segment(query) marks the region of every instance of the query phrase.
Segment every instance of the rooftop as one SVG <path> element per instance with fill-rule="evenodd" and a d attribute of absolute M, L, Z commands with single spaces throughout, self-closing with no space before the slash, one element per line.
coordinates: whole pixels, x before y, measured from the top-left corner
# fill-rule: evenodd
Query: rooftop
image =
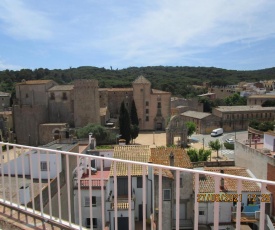
<path fill-rule="evenodd" d="M 216 108 L 213 109 L 223 112 L 233 112 L 250 111 L 275 111 L 275 107 L 263 107 L 259 105 L 255 105 L 251 106 L 220 106 Z"/>
<path fill-rule="evenodd" d="M 155 94 L 172 94 L 170 92 L 158 90 L 156 89 L 152 89 L 152 93 Z"/>
<path fill-rule="evenodd" d="M 136 79 L 135 79 L 133 83 L 140 83 L 147 84 L 151 84 L 150 81 L 149 81 L 142 75 L 141 75 Z"/>
<path fill-rule="evenodd" d="M 33 85 L 46 84 L 50 82 L 53 82 L 53 80 L 31 80 L 27 81 L 23 81 L 19 83 L 16 84 L 18 85 Z"/>
<path fill-rule="evenodd" d="M 223 169 L 223 174 L 226 174 L 245 177 L 251 177 L 247 170 L 247 169 L 240 167 L 205 167 L 204 170 L 212 172 L 221 173 Z M 211 193 L 215 192 L 215 182 L 213 177 L 209 175 L 205 175 L 205 178 L 199 180 L 199 192 L 202 193 Z M 243 181 L 242 186 L 242 192 L 261 192 L 260 188 L 256 182 L 247 181 Z M 236 192 L 237 190 L 237 180 L 235 179 L 228 178 L 224 178 L 224 190 L 231 192 Z"/>
<path fill-rule="evenodd" d="M 116 92 L 129 92 L 133 91 L 133 88 L 99 88 L 99 91 L 103 91 Z"/>
<path fill-rule="evenodd" d="M 199 119 L 203 119 L 204 118 L 212 115 L 211 113 L 207 113 L 195 111 L 187 111 L 181 114 L 181 115 L 190 117 Z"/>
<path fill-rule="evenodd" d="M 151 154 L 149 145 L 143 145 L 145 146 L 139 145 L 129 145 L 127 146 L 116 146 L 115 145 L 113 158 L 117 158 L 118 159 L 135 161 L 147 163 L 149 162 L 150 154 Z M 126 163 L 122 162 L 117 162 L 116 165 L 116 170 L 117 176 L 127 176 L 128 168 Z M 142 174 L 142 166 L 140 165 L 132 165 L 131 175 L 134 176 L 141 176 Z M 112 162 L 110 173 L 110 177 L 114 175 L 114 162 Z M 148 169 L 146 166 L 146 174 L 148 174 Z"/>
<path fill-rule="evenodd" d="M 48 90 L 49 92 L 56 91 L 69 91 L 73 90 L 74 86 L 75 85 L 57 85 L 55 86 L 54 86 Z"/>

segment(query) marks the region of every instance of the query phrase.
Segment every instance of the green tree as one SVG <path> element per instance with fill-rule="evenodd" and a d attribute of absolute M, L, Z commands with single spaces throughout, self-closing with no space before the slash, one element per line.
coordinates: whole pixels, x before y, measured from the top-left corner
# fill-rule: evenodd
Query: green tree
<path fill-rule="evenodd" d="M 211 154 L 211 150 L 207 149 L 207 150 L 201 148 L 200 150 L 199 148 L 198 155 L 198 161 L 207 161 L 208 158 Z"/>
<path fill-rule="evenodd" d="M 130 114 L 131 124 L 131 136 L 132 140 L 136 139 L 138 137 L 139 131 L 139 123 L 136 107 L 134 99 L 132 102 Z"/>
<path fill-rule="evenodd" d="M 186 122 L 187 131 L 187 135 L 190 136 L 194 133 L 195 133 L 196 129 L 196 124 L 193 122 Z"/>
<path fill-rule="evenodd" d="M 138 114 L 137 116 L 137 111 L 135 103 L 135 102 L 133 99 L 131 106 L 131 110 L 130 114 L 131 122 L 132 125 L 137 125 L 137 126 L 139 125 Z"/>
<path fill-rule="evenodd" d="M 100 125 L 91 123 L 89 123 L 89 124 L 77 130 L 77 137 L 80 138 L 87 138 L 89 135 L 89 133 L 93 133 L 93 135 L 96 139 L 98 143 L 107 142 L 105 141 L 111 140 L 115 140 L 114 135 L 114 134 L 109 131 L 104 127 Z"/>
<path fill-rule="evenodd" d="M 217 151 L 217 159 L 219 156 L 218 155 L 218 151 L 221 149 L 222 145 L 218 139 L 214 140 L 216 141 L 210 141 L 209 144 L 208 144 L 211 149 Z"/>
<path fill-rule="evenodd" d="M 131 139 L 131 130 L 130 117 L 128 111 L 125 106 L 124 101 L 121 103 L 120 112 L 119 121 L 119 125 L 121 137 L 123 139 L 125 139 L 126 143 L 126 144 L 130 144 L 129 143 Z"/>
<path fill-rule="evenodd" d="M 262 105 L 262 107 L 274 107 L 275 105 L 275 101 L 273 100 L 269 100 L 265 101 Z"/>
<path fill-rule="evenodd" d="M 193 148 L 187 150 L 187 153 L 190 158 L 191 162 L 206 161 L 207 161 L 208 158 L 211 154 L 211 150 L 206 150 L 202 149 L 202 148 L 198 150 Z"/>

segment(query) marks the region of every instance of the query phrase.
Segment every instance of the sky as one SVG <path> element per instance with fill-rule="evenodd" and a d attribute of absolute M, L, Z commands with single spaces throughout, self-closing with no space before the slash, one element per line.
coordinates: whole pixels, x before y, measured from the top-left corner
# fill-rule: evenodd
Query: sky
<path fill-rule="evenodd" d="M 49 0 L 45 1 L 29 0 L 0 0 L 0 70 L 19 70 L 24 68 L 33 69 L 39 68 L 60 69 L 75 68 L 81 66 L 91 66 L 118 69 L 136 66 L 195 66 L 215 67 L 236 70 L 253 70 L 275 67 L 275 0 L 130 0 Z"/>

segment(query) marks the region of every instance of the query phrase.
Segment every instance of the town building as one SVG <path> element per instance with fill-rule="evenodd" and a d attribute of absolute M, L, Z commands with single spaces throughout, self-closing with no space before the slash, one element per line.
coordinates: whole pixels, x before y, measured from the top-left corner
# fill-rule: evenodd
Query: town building
<path fill-rule="evenodd" d="M 258 219 L 255 214 L 257 212 L 260 210 L 260 199 L 261 189 L 259 185 L 255 182 L 245 181 L 242 185 L 241 189 L 241 193 L 238 193 L 237 181 L 233 179 L 225 177 L 220 180 L 220 185 L 217 192 L 215 185 L 214 178 L 209 175 L 205 176 L 200 174 L 199 185 L 199 192 L 196 198 L 199 203 L 199 224 L 204 225 L 209 225 L 213 224 L 215 218 L 213 213 L 215 202 L 219 202 L 219 222 L 223 225 L 224 229 L 230 229 L 236 221 L 236 206 L 239 201 L 242 205 L 241 222 L 245 223 L 258 224 Z M 213 172 L 232 175 L 246 177 L 251 177 L 252 175 L 248 169 L 240 167 L 206 167 L 202 170 Z M 269 199 L 272 196 L 268 195 Z"/>
<path fill-rule="evenodd" d="M 263 94 L 261 95 L 252 95 L 247 98 L 247 105 L 258 105 L 262 106 L 264 102 L 269 101 L 275 101 L 275 95 L 269 94 Z"/>
<path fill-rule="evenodd" d="M 275 111 L 275 107 L 262 107 L 257 105 L 255 106 L 220 106 L 212 109 L 212 114 L 220 118 L 221 120 L 221 125 L 220 127 L 224 129 L 225 132 L 229 132 L 242 130 L 246 130 L 248 127 L 248 125 L 251 120 L 266 121 L 273 121 L 274 119 Z"/>
<path fill-rule="evenodd" d="M 11 94 L 9 93 L 4 92 L 0 92 L 0 111 L 5 111 L 10 110 L 11 98 Z"/>
<path fill-rule="evenodd" d="M 187 111 L 181 114 L 181 115 L 183 118 L 185 123 L 186 122 L 191 122 L 195 123 L 196 127 L 196 133 L 204 134 L 208 134 L 212 132 L 213 129 L 215 129 L 221 125 L 220 122 L 220 118 L 216 116 L 211 114 L 212 113 L 207 113 L 195 111 Z"/>
<path fill-rule="evenodd" d="M 61 131 L 58 124 L 62 123 L 66 123 L 70 126 L 64 125 L 67 127 L 81 127 L 91 123 L 99 124 L 100 122 L 99 100 L 98 89 L 98 82 L 95 80 L 76 80 L 73 85 L 59 85 L 51 80 L 36 80 L 32 81 L 24 81 L 16 85 L 16 98 L 13 107 L 14 126 L 17 140 L 17 143 L 23 144 L 36 145 L 47 143 L 50 140 L 44 136 L 52 135 L 50 139 L 56 138 L 54 136 Z M 45 129 L 46 124 L 50 124 L 47 129 L 50 132 L 47 134 L 40 129 Z M 43 135 L 39 135 L 41 130 Z M 53 128 L 50 131 L 49 128 Z"/>

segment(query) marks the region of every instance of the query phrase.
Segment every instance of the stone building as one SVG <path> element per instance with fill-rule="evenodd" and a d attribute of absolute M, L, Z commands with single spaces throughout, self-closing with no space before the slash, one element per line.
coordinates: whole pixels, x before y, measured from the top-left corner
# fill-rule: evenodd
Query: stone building
<path fill-rule="evenodd" d="M 99 105 L 98 82 L 95 80 L 76 80 L 73 85 L 57 85 L 57 83 L 51 80 L 34 80 L 32 81 L 24 81 L 16 85 L 16 98 L 14 102 L 13 108 L 14 126 L 17 139 L 17 143 L 31 145 L 36 145 L 40 144 L 39 136 L 40 138 L 39 130 L 40 125 L 49 123 L 47 130 L 51 127 L 53 128 L 49 135 L 54 136 L 56 131 L 61 131 L 56 129 L 53 124 L 56 123 L 68 123 L 72 127 L 82 127 L 89 123 L 100 123 L 100 112 Z M 40 128 L 45 130 L 45 125 Z M 44 139 L 40 142 L 44 144 Z M 62 126 L 62 130 L 64 125 L 60 125 Z"/>
<path fill-rule="evenodd" d="M 275 95 L 269 94 L 263 94 L 261 95 L 252 95 L 247 98 L 247 105 L 258 105 L 262 106 L 263 103 L 267 101 L 275 101 Z"/>
<path fill-rule="evenodd" d="M 4 111 L 9 109 L 10 105 L 11 94 L 10 93 L 0 92 L 0 111 Z"/>
<path fill-rule="evenodd" d="M 200 112 L 194 111 L 187 111 L 181 114 L 185 123 L 188 122 L 194 122 L 196 125 L 196 133 L 205 134 L 209 134 L 213 131 L 212 130 L 217 128 L 221 126 L 221 119 L 218 117 L 209 113 Z"/>
<path fill-rule="evenodd" d="M 131 104 L 133 100 L 133 88 L 100 88 L 99 90 L 100 106 L 101 108 L 107 106 L 110 114 L 110 118 L 119 118 L 120 108 L 122 101 L 123 103 L 124 100 L 125 106 L 128 110 L 130 113 L 131 105 Z"/>
<path fill-rule="evenodd" d="M 220 106 L 216 108 L 213 108 L 212 113 L 214 115 L 220 118 L 221 120 L 221 126 L 224 130 L 225 132 L 229 132 L 242 130 L 246 130 L 248 127 L 248 125 L 251 120 L 266 121 L 274 121 L 275 109 L 274 107 L 262 107 L 258 105 L 254 105 L 256 106 Z"/>
<path fill-rule="evenodd" d="M 139 126 L 140 130 L 165 130 L 167 124 L 170 117 L 171 111 L 171 94 L 172 93 L 154 89 L 151 88 L 151 83 L 143 76 L 139 76 L 133 83 L 133 97 L 137 110 L 139 121 Z"/>
<path fill-rule="evenodd" d="M 132 102 L 134 99 L 139 119 L 139 126 L 140 130 L 165 130 L 166 125 L 171 114 L 171 93 L 151 88 L 151 83 L 143 76 L 139 76 L 133 83 L 133 88 L 103 88 L 99 89 L 100 106 L 101 108 L 107 106 L 111 118 L 118 119 L 120 110 L 121 103 L 124 101 L 126 107 L 130 113 Z"/>

